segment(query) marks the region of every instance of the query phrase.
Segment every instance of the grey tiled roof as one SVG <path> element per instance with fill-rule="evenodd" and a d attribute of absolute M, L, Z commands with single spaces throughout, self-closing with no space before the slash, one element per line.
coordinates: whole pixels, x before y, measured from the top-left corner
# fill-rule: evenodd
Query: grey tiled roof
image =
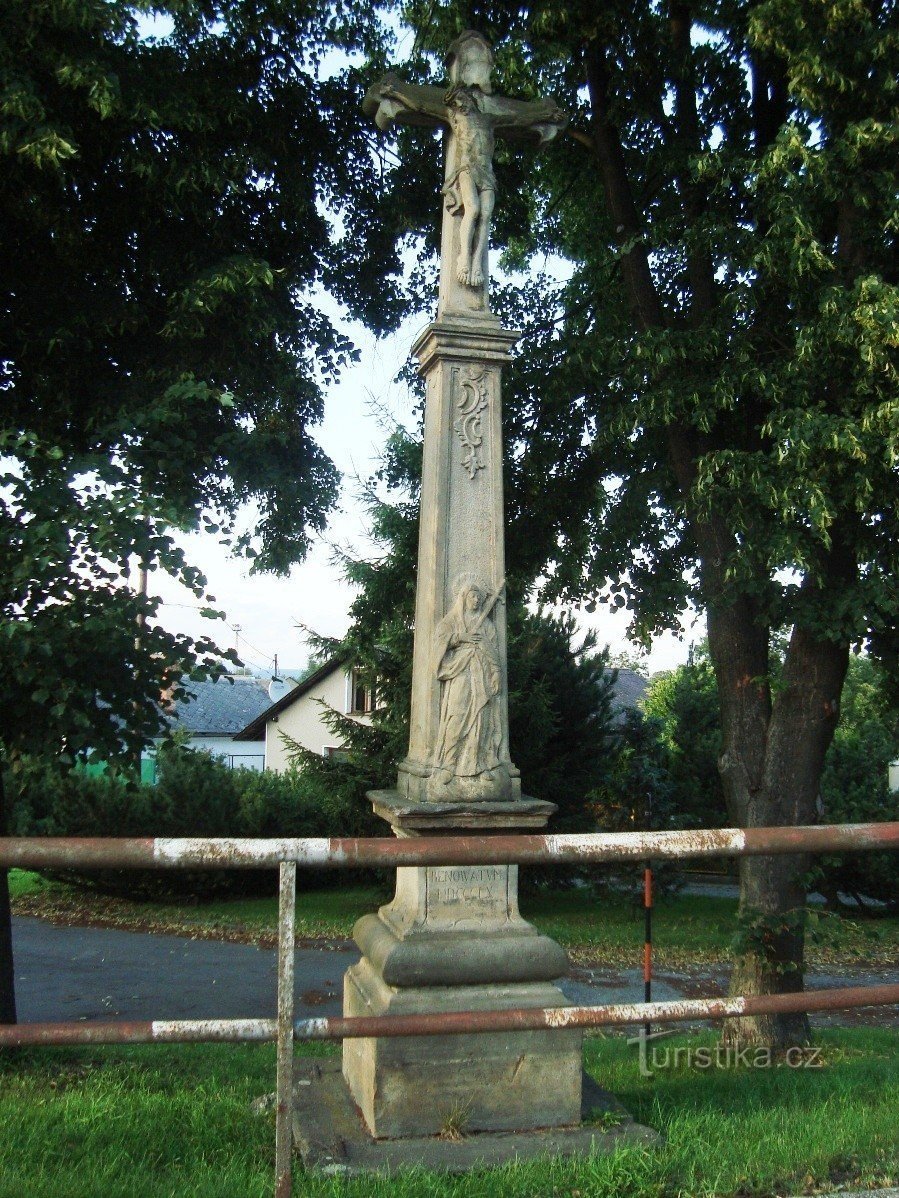
<path fill-rule="evenodd" d="M 275 717 L 298 700 L 323 679 L 342 666 L 344 659 L 340 654 L 328 659 L 280 699 L 275 702 L 263 715 L 255 717 L 247 725 L 236 739 L 243 740 L 257 740 L 264 739 L 266 734 L 265 729 L 268 720 Z"/>
<path fill-rule="evenodd" d="M 613 704 L 613 709 L 622 712 L 636 708 L 644 696 L 648 687 L 648 680 L 636 672 L 622 667 L 618 672 L 614 689 Z"/>
<path fill-rule="evenodd" d="M 178 700 L 169 714 L 171 723 L 199 735 L 234 735 L 273 704 L 267 692 L 268 680 L 241 677 L 234 679 L 223 677 L 215 681 L 196 682 L 185 680 L 183 684 L 196 698 L 189 700 Z"/>

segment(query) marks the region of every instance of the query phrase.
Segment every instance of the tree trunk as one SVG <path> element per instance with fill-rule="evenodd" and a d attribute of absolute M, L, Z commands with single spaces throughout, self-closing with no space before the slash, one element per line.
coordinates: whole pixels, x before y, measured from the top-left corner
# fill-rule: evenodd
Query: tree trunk
<path fill-rule="evenodd" d="M 823 761 L 837 722 L 838 702 L 848 663 L 848 646 L 818 640 L 799 626 L 793 631 L 776 699 L 771 703 L 767 665 L 760 660 L 762 635 L 767 647 L 767 631 L 745 622 L 750 614 L 737 605 L 725 613 L 710 614 L 709 628 L 721 693 L 723 744 L 720 766 L 731 818 L 742 827 L 789 826 L 814 823 Z M 804 933 L 808 856 L 748 857 L 740 860 L 740 901 L 741 949 L 729 986 L 731 996 L 801 992 L 804 987 Z M 726 1022 L 724 1042 L 781 1049 L 807 1042 L 811 1032 L 806 1013 L 754 1016 Z"/>
<path fill-rule="evenodd" d="M 0 869 L 0 1023 L 11 1024 L 17 1022 L 15 999 L 11 912 L 7 869 Z M 7 836 L 7 823 L 3 783 L 2 764 L 0 764 L 0 836 Z"/>
<path fill-rule="evenodd" d="M 740 863 L 740 892 L 739 915 L 743 943 L 732 973 L 729 992 L 731 996 L 801 992 L 804 988 L 804 916 L 806 893 L 803 877 L 808 867 L 807 857 L 744 857 Z M 807 1013 L 760 1015 L 725 1021 L 723 1041 L 738 1046 L 763 1046 L 778 1050 L 807 1043 L 810 1037 L 810 1026 Z M 777 804 L 772 803 L 770 824 L 785 824 L 790 821 L 777 815 Z"/>
<path fill-rule="evenodd" d="M 848 660 L 848 646 L 817 640 L 800 626 L 794 630 L 776 700 L 772 701 L 769 667 L 769 630 L 760 601 L 733 593 L 725 572 L 740 548 L 722 513 L 711 513 L 692 521 L 708 618 L 709 643 L 719 689 L 723 738 L 720 766 L 730 817 L 735 826 L 788 826 L 814 822 L 821 770 L 836 724 L 839 698 Z M 742 858 L 740 917 L 749 934 L 745 952 L 732 977 L 731 994 L 771 994 L 803 989 L 806 858 Z M 642 236 L 646 218 L 636 200 L 614 116 L 613 78 L 608 49 L 595 37 L 583 47 L 586 80 L 591 106 L 591 136 L 584 142 L 592 148 L 604 192 L 607 211 L 623 250 L 619 266 L 636 330 L 664 329 L 671 321 L 655 282 L 648 243 Z M 689 3 L 670 5 L 671 71 L 676 84 L 671 149 L 680 151 L 679 183 L 684 199 L 684 225 L 691 228 L 704 208 L 705 198 L 691 172 L 690 157 L 701 149 L 692 54 L 692 13 Z M 775 59 L 752 59 L 754 140 L 758 149 L 772 145 L 788 114 L 784 65 Z M 806 1014 L 728 1020 L 726 1036 L 731 1041 L 775 1047 L 799 1043 L 809 1034 Z M 669 461 L 682 499 L 689 505 L 699 457 L 715 445 L 695 427 L 670 423 L 667 428 Z M 715 278 L 709 255 L 694 249 L 687 265 L 691 320 L 698 329 L 717 305 Z M 833 546 L 802 588 L 806 599 L 819 600 L 827 593 L 828 578 L 853 573 L 852 536 L 840 540 L 835 531 Z M 754 412 L 747 396 L 752 428 L 762 429 L 763 411 Z M 770 294 L 767 303 L 778 314 L 784 304 L 782 296 Z"/>

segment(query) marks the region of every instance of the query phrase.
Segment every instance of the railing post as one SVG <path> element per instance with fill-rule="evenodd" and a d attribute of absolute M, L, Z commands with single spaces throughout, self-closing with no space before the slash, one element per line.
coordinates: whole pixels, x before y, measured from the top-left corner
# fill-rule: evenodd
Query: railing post
<path fill-rule="evenodd" d="M 281 861 L 279 869 L 278 980 L 276 1118 L 276 1175 L 275 1198 L 290 1198 L 292 1187 L 293 1050 L 296 867 L 295 861 Z"/>

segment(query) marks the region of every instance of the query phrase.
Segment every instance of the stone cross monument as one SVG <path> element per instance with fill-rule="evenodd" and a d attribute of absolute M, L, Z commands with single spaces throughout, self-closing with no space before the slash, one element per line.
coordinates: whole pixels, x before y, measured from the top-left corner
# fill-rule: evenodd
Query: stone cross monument
<path fill-rule="evenodd" d="M 375 810 L 403 837 L 473 829 L 484 835 L 544 827 L 554 805 L 522 796 L 520 778 L 510 758 L 508 737 L 500 379 L 518 334 L 502 327 L 489 308 L 488 242 L 496 191 L 492 160 L 497 136 L 541 146 L 563 129 L 567 119 L 552 100 L 520 101 L 494 95 L 491 84 L 492 51 L 482 35 L 468 30 L 450 46 L 447 88 L 411 86 L 389 73 L 367 93 L 363 109 L 385 132 L 395 123 L 445 128 L 441 274 L 437 316 L 413 345 L 427 389 L 409 752 L 400 766 L 396 790 L 371 794 Z M 358 922 L 354 934 L 364 959 L 345 976 L 344 1010 L 349 1015 L 566 1005 L 554 982 L 567 968 L 563 949 L 523 920 L 517 908 L 517 867 L 487 865 L 462 868 L 399 868 L 393 902 Z M 577 1124 L 581 1105 L 581 1041 L 576 1031 L 345 1041 L 343 1075 L 374 1137 L 431 1136 L 460 1114 L 470 1131 L 496 1131 Z"/>

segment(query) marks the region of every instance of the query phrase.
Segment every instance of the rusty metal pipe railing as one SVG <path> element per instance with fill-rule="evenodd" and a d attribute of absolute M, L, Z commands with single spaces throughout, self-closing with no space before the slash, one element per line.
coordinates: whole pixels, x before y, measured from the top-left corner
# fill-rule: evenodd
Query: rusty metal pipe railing
<path fill-rule="evenodd" d="M 296 862 L 281 862 L 279 873 L 278 982 L 276 1112 L 276 1175 L 275 1198 L 291 1198 L 292 1116 L 294 1016 L 294 976 L 296 873 Z"/>
<path fill-rule="evenodd" d="M 0 868 L 279 868 L 278 1019 L 147 1021 L 0 1025 L 0 1048 L 32 1045 L 276 1041 L 278 1046 L 276 1109 L 276 1198 L 287 1198 L 291 1191 L 292 1073 L 294 1040 L 428 1035 L 577 1028 L 729 1018 L 763 1014 L 844 1009 L 899 1003 L 899 985 L 846 988 L 789 994 L 584 1007 L 547 1008 L 393 1016 L 293 1020 L 294 925 L 297 865 L 322 868 L 372 866 L 559 863 L 838 852 L 899 848 L 899 823 L 573 835 L 520 835 L 433 837 L 414 839 L 112 839 L 0 838 Z"/>
<path fill-rule="evenodd" d="M 323 868 L 428 865 L 586 863 L 650 859 L 686 859 L 899 849 L 899 822 L 839 825 L 585 834 L 424 837 L 415 839 L 371 838 L 238 839 L 170 838 L 122 839 L 0 838 L 0 867 L 43 868 L 276 868 L 286 860 L 304 867 Z"/>
<path fill-rule="evenodd" d="M 129 1020 L 84 1022 L 34 1022 L 18 1024 L 0 1024 L 0 1048 L 10 1047 L 52 1046 L 155 1043 L 164 1044 L 230 1042 L 276 1042 L 278 1035 L 278 1020 L 269 1018 L 254 1019 Z"/>
<path fill-rule="evenodd" d="M 874 986 L 836 988 L 772 995 L 693 999 L 658 1002 L 546 1008 L 517 1008 L 494 1011 L 468 1011 L 410 1015 L 360 1017 L 322 1016 L 292 1022 L 292 1037 L 296 1040 L 338 1040 L 353 1038 L 420 1036 L 532 1030 L 557 1030 L 641 1024 L 730 1019 L 756 1015 L 827 1011 L 899 1004 L 899 984 L 885 984 Z M 277 1019 L 247 1020 L 113 1021 L 92 1024 L 50 1023 L 0 1025 L 0 1048 L 51 1044 L 96 1044 L 246 1041 L 277 1041 L 280 1032 Z M 286 1086 L 289 1075 L 279 1079 Z"/>

